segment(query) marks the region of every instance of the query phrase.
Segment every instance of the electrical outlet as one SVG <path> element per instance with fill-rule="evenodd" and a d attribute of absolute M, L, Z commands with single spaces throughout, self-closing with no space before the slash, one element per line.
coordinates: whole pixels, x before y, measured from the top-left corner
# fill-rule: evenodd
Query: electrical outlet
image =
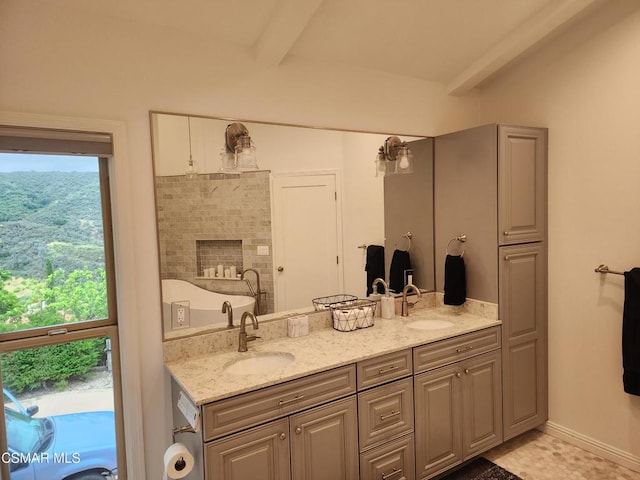
<path fill-rule="evenodd" d="M 258 245 L 257 248 L 257 255 L 262 256 L 268 256 L 269 254 L 269 246 L 267 245 Z"/>
<path fill-rule="evenodd" d="M 172 302 L 171 306 L 172 312 L 171 310 L 172 327 L 173 329 L 184 328 L 189 327 L 190 315 L 190 305 L 189 301 L 178 301 L 176 302 Z"/>

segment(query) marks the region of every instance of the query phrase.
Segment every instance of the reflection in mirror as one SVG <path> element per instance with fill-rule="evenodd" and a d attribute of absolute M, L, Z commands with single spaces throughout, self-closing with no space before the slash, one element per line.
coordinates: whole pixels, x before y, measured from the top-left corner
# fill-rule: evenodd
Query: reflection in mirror
<path fill-rule="evenodd" d="M 432 139 L 402 136 L 413 153 L 414 174 L 377 176 L 376 154 L 390 135 L 280 125 L 241 121 L 253 145 L 257 169 L 236 169 L 237 160 L 226 146 L 227 126 L 236 121 L 152 112 L 151 117 L 164 337 L 169 339 L 228 327 L 228 311 L 232 310 L 235 327 L 244 311 L 253 311 L 261 315 L 287 311 L 311 311 L 313 298 L 342 293 L 363 297 L 367 296 L 367 246 L 385 246 L 387 278 L 393 250 L 405 250 L 409 247 L 404 232 L 413 231 L 410 251 L 415 282 L 422 290 L 433 290 L 432 163 Z M 407 189 L 420 191 L 418 197 L 403 195 Z M 231 307 L 222 313 L 224 301 Z"/>

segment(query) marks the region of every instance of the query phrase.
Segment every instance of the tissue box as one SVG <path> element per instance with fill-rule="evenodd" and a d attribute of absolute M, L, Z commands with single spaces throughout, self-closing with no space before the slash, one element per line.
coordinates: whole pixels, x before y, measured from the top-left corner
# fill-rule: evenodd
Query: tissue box
<path fill-rule="evenodd" d="M 288 319 L 288 336 L 294 338 L 306 335 L 309 333 L 308 315 L 302 315 L 300 316 L 292 317 Z"/>

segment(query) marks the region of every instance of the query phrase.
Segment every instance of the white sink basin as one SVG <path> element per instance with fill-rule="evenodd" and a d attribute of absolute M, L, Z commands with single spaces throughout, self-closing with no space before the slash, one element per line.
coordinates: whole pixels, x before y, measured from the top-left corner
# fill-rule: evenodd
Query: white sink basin
<path fill-rule="evenodd" d="M 249 357 L 236 359 L 226 364 L 223 369 L 225 373 L 229 373 L 235 375 L 260 374 L 291 364 L 295 359 L 293 354 L 281 352 L 270 352 L 266 353 L 253 354 Z"/>
<path fill-rule="evenodd" d="M 409 328 L 421 330 L 432 330 L 445 329 L 454 326 L 452 322 L 444 320 L 428 320 L 425 319 L 421 320 L 416 320 L 407 324 L 408 329 Z"/>

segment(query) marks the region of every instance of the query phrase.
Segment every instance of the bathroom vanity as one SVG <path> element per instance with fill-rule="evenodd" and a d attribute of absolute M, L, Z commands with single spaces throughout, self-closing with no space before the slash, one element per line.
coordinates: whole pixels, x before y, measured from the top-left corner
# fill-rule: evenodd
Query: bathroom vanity
<path fill-rule="evenodd" d="M 414 311 L 408 318 L 376 319 L 374 327 L 346 333 L 331 330 L 329 312 L 314 313 L 315 322 L 325 325 L 304 338 L 286 339 L 286 317 L 260 326 L 261 341 L 251 343 L 249 352 L 241 354 L 231 348 L 234 330 L 172 340 L 165 343 L 165 361 L 172 378 L 174 428 L 187 423 L 175 405 L 181 393 L 188 396 L 200 413 L 203 427 L 197 432 L 178 435 L 196 456 L 196 469 L 186 478 L 199 480 L 278 479 L 308 480 L 341 479 L 423 480 L 437 476 L 511 438 L 546 422 L 548 414 L 547 361 L 547 129 L 491 124 L 433 138 L 433 210 L 433 217 L 419 219 L 434 226 L 434 275 L 436 292 L 443 292 L 445 255 L 465 253 L 467 301 L 462 307 L 434 307 Z M 450 241 L 464 234 L 467 241 L 459 251 L 449 252 Z M 241 355 L 252 360 L 240 366 Z M 404 197 L 395 200 L 397 205 L 406 205 Z"/>
<path fill-rule="evenodd" d="M 494 313 L 488 317 L 446 307 L 419 310 L 409 316 L 389 320 L 377 319 L 374 327 L 346 333 L 325 328 L 301 338 L 283 338 L 253 343 L 248 353 L 229 352 L 166 363 L 173 380 L 174 406 L 180 393 L 187 394 L 201 412 L 202 430 L 195 434 L 182 434 L 179 440 L 189 446 L 202 470 L 187 478 L 235 480 L 249 478 L 290 479 L 401 479 L 430 478 L 502 442 L 501 349 L 501 326 Z M 253 373 L 249 370 L 232 373 L 234 364 L 247 358 L 265 359 L 289 354 L 293 360 L 286 365 Z M 177 427 L 187 421 L 176 408 L 173 415 Z M 430 329 L 428 322 L 435 322 L 436 328 Z"/>

